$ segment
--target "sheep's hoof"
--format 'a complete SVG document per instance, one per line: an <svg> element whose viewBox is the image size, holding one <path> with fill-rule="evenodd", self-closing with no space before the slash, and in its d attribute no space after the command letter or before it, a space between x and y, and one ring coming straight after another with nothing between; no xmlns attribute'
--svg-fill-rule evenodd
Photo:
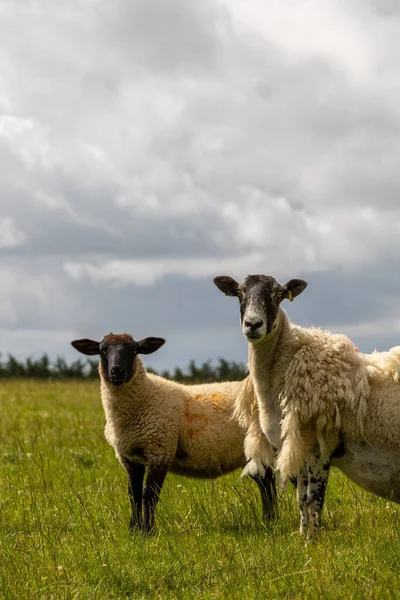
<svg viewBox="0 0 400 600"><path fill-rule="evenodd" d="M154 528L146 528L142 526L141 533L141 537L144 539L150 539L154 534Z"/></svg>
<svg viewBox="0 0 400 600"><path fill-rule="evenodd" d="M298 532L301 537L308 537L309 533L308 527L302 526L301 525L299 532Z"/></svg>
<svg viewBox="0 0 400 600"><path fill-rule="evenodd" d="M263 512L263 521L264 525L269 525L275 522L278 518L278 511L276 507L275 507Z"/></svg>
<svg viewBox="0 0 400 600"><path fill-rule="evenodd" d="M311 543L316 543L318 540L318 530L309 530L307 534L306 541L306 545L313 544Z"/></svg>
<svg viewBox="0 0 400 600"><path fill-rule="evenodd" d="M143 521L142 517L139 516L139 517L131 515L129 523L129 527L130 533L134 534L136 533L140 533L142 528L143 528Z"/></svg>

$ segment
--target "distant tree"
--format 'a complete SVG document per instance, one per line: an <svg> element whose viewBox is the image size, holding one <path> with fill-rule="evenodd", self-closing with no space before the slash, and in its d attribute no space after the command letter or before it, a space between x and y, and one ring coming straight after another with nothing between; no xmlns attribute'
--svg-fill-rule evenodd
<svg viewBox="0 0 400 600"><path fill-rule="evenodd" d="M189 361L188 370L188 375L191 382L193 382L200 381L200 377L201 369L199 369L196 365L194 360Z"/></svg>
<svg viewBox="0 0 400 600"><path fill-rule="evenodd" d="M210 382L215 381L216 377L216 373L214 368L213 368L211 364L211 360L208 360L203 363L198 371L196 382Z"/></svg>
<svg viewBox="0 0 400 600"><path fill-rule="evenodd" d="M88 368L87 377L91 379L97 378L99 375L99 362L98 360L94 360L88 359L87 362Z"/></svg>
<svg viewBox="0 0 400 600"><path fill-rule="evenodd" d="M2 362L0 353L0 377L26 377L46 379L50 378L61 379L71 378L84 379L98 378L98 360L88 359L84 362L80 359L68 364L64 358L57 356L52 364L47 354L43 354L37 361L30 357L23 362L18 361L15 357L9 354L6 362ZM213 365L211 360L205 361L199 367L194 360L190 361L185 372L178 366L172 372L164 369L162 377L189 384L218 381L238 380L245 379L247 372L244 364L226 360L219 357L217 365ZM156 370L148 367L149 373L157 374Z"/></svg>
<svg viewBox="0 0 400 600"><path fill-rule="evenodd" d="M1 359L2 356L0 352L0 377L6 377L7 375L7 371L6 367L3 363Z"/></svg>
<svg viewBox="0 0 400 600"><path fill-rule="evenodd" d="M63 378L68 377L69 369L68 365L64 358L57 356L53 367L55 376L58 378Z"/></svg>
<svg viewBox="0 0 400 600"><path fill-rule="evenodd" d="M80 359L75 360L70 366L71 376L75 378L84 378L85 376L85 363Z"/></svg>
<svg viewBox="0 0 400 600"><path fill-rule="evenodd" d="M26 376L26 370L23 364L19 363L10 353L8 356L8 360L5 367L7 372L7 376L14 377L22 377Z"/></svg>
<svg viewBox="0 0 400 600"><path fill-rule="evenodd" d="M217 373L218 379L224 381L228 381L230 378L230 363L226 360L220 357L219 360L218 358L219 363L216 369Z"/></svg>
<svg viewBox="0 0 400 600"><path fill-rule="evenodd" d="M182 370L178 367L176 367L174 373L172 377L168 375L170 374L167 372L169 371L165 372L169 374L165 376L168 377L166 378L172 379L178 382L182 382L185 381L185 376Z"/></svg>
<svg viewBox="0 0 400 600"><path fill-rule="evenodd" d="M232 361L227 361L219 356L219 364L216 369L217 373L217 379L221 381L235 381L244 379L248 374L247 368L243 363L239 363Z"/></svg>

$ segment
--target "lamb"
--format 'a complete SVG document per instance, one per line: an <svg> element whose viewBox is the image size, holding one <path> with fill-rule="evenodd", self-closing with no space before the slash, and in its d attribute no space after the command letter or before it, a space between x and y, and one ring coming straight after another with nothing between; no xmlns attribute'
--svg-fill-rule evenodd
<svg viewBox="0 0 400 600"><path fill-rule="evenodd" d="M227 295L239 297L242 332L249 342L249 368L258 402L261 429L279 452L275 466L284 483L290 476L298 475L298 501L300 512L300 533L311 539L318 533L322 508L331 464L337 467L351 479L369 492L400 503L400 378L399 347L385 353L362 354L346 336L331 333L315 328L303 328L292 325L280 305L285 298L292 300L304 291L308 283L299 279L292 279L282 286L271 276L250 275L240 284L231 278L223 276L213 279L218 288Z"/></svg>
<svg viewBox="0 0 400 600"><path fill-rule="evenodd" d="M105 437L115 451L117 458L126 469L128 477L128 491L131 507L130 529L140 529L144 535L153 532L155 508L168 470L188 477L215 478L244 466L245 462L243 447L245 432L237 420L232 417L236 395L240 395L242 403L248 402L253 407L252 411L257 414L257 405L249 376L242 382L215 383L199 385L185 385L148 373L138 355L154 353L166 342L163 338L149 337L136 342L130 334L114 334L110 333L99 342L88 339L82 339L71 342L74 348L86 355L100 355L99 369L101 384L101 397L106 418ZM252 477L260 489L264 518L269 519L275 514L276 494L274 475L271 469L265 467L263 474ZM268 446L268 440L259 440L261 446ZM146 483L143 489L144 474L147 469Z"/></svg>

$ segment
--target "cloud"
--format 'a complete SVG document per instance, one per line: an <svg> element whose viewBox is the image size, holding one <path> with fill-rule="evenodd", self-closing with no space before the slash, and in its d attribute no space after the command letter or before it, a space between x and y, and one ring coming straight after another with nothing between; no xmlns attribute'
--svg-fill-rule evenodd
<svg viewBox="0 0 400 600"><path fill-rule="evenodd" d="M207 259L175 260L163 261L158 258L157 260L138 261L132 260L120 261L110 261L103 264L94 265L87 263L67 263L64 267L66 273L76 281L87 280L95 282L108 281L114 281L126 284L135 284L141 286L148 286L169 275L179 275L191 278L210 278L216 274L217 263L216 259ZM218 267L221 271L248 270L250 265L262 265L262 255L246 255L242 258L228 258L218 261Z"/></svg>
<svg viewBox="0 0 400 600"><path fill-rule="evenodd" d="M70 361L75 358L66 345L66 340L73 340L73 332L66 330L48 330L41 328L36 330L19 330L17 331L5 329L0 329L0 338L1 350L0 357L2 361L5 361L9 350L12 350L12 355L18 359L29 357L39 358L44 354L50 354L53 360L57 356L65 356L67 353Z"/></svg>
<svg viewBox="0 0 400 600"><path fill-rule="evenodd" d="M5 218L0 218L0 248L12 248L17 247L23 244L25 240L25 236L23 232L19 229L12 217L7 217Z"/></svg>
<svg viewBox="0 0 400 600"><path fill-rule="evenodd" d="M144 3L139 0L134 0L128 3L123 0L117 0L111 4L103 1L98 4L100 18L98 22L99 31L103 33L110 45L111 54L125 63L130 60L134 63L158 72L203 68L212 66L216 59L217 51L216 36L218 25L222 18L222 12L217 3L206 0L200 3L195 0L171 0L161 3L157 0L149 0Z"/></svg>
<svg viewBox="0 0 400 600"><path fill-rule="evenodd" d="M281 279L302 275L312 283L304 299L289 310L301 322L349 327L369 345L373 331L380 340L389 341L388 323L396 314L400 289L395 276L399 259L400 187L397 164L400 153L400 92L396 56L400 46L400 18L394 2L328 0L291 2L252 0L234 3L223 0L114 1L70 2L59 5L49 1L1 2L2 19L0 25L0 143L1 179L0 250L2 257L1 328L25 336L27 348L40 333L59 351L62 332L87 330L94 335L109 330L133 329L138 321L147 335L154 324L195 355L203 348L214 354L213 332L229 331L238 314L214 292L211 277L225 272L239 279L251 272L266 272ZM4 338L13 350L12 333ZM170 344L177 357L185 354ZM389 316L383 323L380 310Z"/></svg>

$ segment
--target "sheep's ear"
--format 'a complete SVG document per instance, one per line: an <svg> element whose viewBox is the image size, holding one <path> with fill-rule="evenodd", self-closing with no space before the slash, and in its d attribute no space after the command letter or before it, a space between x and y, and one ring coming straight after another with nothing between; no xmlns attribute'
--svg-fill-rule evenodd
<svg viewBox="0 0 400 600"><path fill-rule="evenodd" d="M156 351L164 344L166 340L162 338L152 337L148 337L136 342L137 346L137 354L150 354Z"/></svg>
<svg viewBox="0 0 400 600"><path fill-rule="evenodd" d="M285 294L285 297L292 301L297 296L301 294L307 286L307 282L301 279L292 279L285 284L281 287Z"/></svg>
<svg viewBox="0 0 400 600"><path fill-rule="evenodd" d="M88 355L98 355L100 352L100 343L89 339L82 339L76 340L71 342L71 345L77 350L83 354Z"/></svg>
<svg viewBox="0 0 400 600"><path fill-rule="evenodd" d="M228 276L219 276L212 279L217 288L227 296L231 296L236 297L238 296L238 291L239 283L232 278Z"/></svg>

